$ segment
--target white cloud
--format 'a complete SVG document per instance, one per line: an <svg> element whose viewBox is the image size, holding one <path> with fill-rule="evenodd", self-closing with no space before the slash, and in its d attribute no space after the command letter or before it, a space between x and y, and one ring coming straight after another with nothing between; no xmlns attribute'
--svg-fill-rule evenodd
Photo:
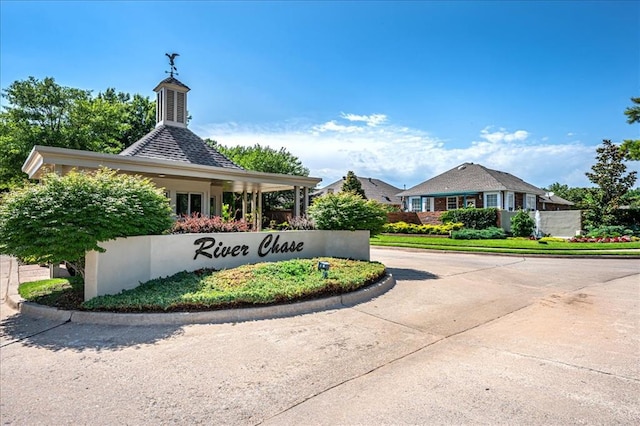
<svg viewBox="0 0 640 426"><path fill-rule="evenodd" d="M501 128L497 131L491 132L492 126L489 126L480 131L482 138L494 143L501 142L507 142L522 141L526 140L529 136L528 132L524 130L518 130L512 133L508 133L505 128Z"/></svg>
<svg viewBox="0 0 640 426"><path fill-rule="evenodd" d="M511 132L506 129L492 130L491 126L479 130L478 140L472 141L466 146L455 148L448 147L442 140L420 129L396 126L384 120L373 126L369 125L375 115L361 116L342 113L341 117L355 124L345 125L333 120L320 124L294 124L259 127L230 123L215 124L194 130L202 137L209 137L226 146L251 146L257 143L277 149L283 147L296 156L311 170L311 176L323 178L322 187L340 179L350 170L363 177L376 177L402 189L405 185L409 188L464 162L475 162L491 168L511 173L537 186L545 186L558 182L574 186L591 186L584 174L595 161L595 147L578 142L554 144L546 140L532 140L530 131L522 130Z"/></svg>
<svg viewBox="0 0 640 426"><path fill-rule="evenodd" d="M387 116L383 114L360 115L352 114L347 114L342 112L340 117L349 121L364 122L371 127L375 127L387 121Z"/></svg>
<svg viewBox="0 0 640 426"><path fill-rule="evenodd" d="M347 126L336 123L333 119L330 121L320 125L313 126L312 129L315 132L341 132L346 133L361 132L363 129L357 126Z"/></svg>

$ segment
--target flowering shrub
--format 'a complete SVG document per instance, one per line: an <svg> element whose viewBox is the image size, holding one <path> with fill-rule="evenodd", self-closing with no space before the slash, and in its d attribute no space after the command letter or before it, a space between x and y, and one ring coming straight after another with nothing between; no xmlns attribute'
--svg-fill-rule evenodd
<svg viewBox="0 0 640 426"><path fill-rule="evenodd" d="M315 225L313 221L306 217L292 217L289 221L286 229L291 230L315 230Z"/></svg>
<svg viewBox="0 0 640 426"><path fill-rule="evenodd" d="M606 237L593 237L584 236L580 237L574 237L569 240L569 242L580 243L614 243L631 242L635 240L635 238L630 236Z"/></svg>
<svg viewBox="0 0 640 426"><path fill-rule="evenodd" d="M249 229L248 224L242 220L238 221L234 220L226 221L222 218L218 216L210 217L202 216L198 213L195 213L189 216L184 216L177 220L174 224L171 231L172 234L199 233L232 232L247 232Z"/></svg>
<svg viewBox="0 0 640 426"><path fill-rule="evenodd" d="M384 224L382 232L387 233L419 234L434 235L449 235L451 231L462 229L463 225L462 223L450 223L439 225L434 225L422 224L424 225L410 224L402 221L400 222L390 223Z"/></svg>

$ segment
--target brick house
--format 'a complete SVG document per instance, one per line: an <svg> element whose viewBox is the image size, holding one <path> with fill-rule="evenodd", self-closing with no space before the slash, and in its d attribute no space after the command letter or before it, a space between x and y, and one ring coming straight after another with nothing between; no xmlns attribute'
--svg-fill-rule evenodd
<svg viewBox="0 0 640 426"><path fill-rule="evenodd" d="M465 163L397 194L403 200L403 210L410 212L440 212L448 210L470 207L483 208L497 208L502 210L513 211L521 209L530 210L563 210L571 207L572 203L552 194L546 194L544 190L532 185L513 175L508 173L487 168L479 164Z"/></svg>

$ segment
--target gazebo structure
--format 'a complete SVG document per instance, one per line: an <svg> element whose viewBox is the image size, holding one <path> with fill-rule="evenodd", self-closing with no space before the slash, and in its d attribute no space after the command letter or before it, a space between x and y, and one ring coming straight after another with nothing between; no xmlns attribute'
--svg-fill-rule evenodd
<svg viewBox="0 0 640 426"><path fill-rule="evenodd" d="M84 170L94 170L105 167L124 173L140 175L150 178L158 187L163 187L176 215L199 213L203 215L221 215L223 192L243 193L243 218L252 213L254 229L261 229L262 194L267 192L295 190L293 215L297 217L307 210L309 202L309 189L313 189L320 182L320 178L248 171L239 166L210 146L187 127L187 94L190 89L174 77L172 72L170 76L159 83L154 90L157 94L156 111L156 128L119 154L106 154L80 150L35 145L21 169L32 179L37 179L50 170L63 175L73 169Z"/></svg>

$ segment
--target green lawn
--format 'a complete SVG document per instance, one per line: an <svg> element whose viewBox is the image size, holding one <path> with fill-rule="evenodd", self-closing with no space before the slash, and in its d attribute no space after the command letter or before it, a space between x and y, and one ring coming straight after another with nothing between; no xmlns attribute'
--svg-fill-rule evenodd
<svg viewBox="0 0 640 426"><path fill-rule="evenodd" d="M640 253L632 249L640 249L640 242L618 243L588 243L550 242L542 243L532 240L509 238L511 239L485 240L457 240L445 238L422 236L378 235L370 239L371 246L389 246L451 251L507 253L520 254L578 255L640 255Z"/></svg>

